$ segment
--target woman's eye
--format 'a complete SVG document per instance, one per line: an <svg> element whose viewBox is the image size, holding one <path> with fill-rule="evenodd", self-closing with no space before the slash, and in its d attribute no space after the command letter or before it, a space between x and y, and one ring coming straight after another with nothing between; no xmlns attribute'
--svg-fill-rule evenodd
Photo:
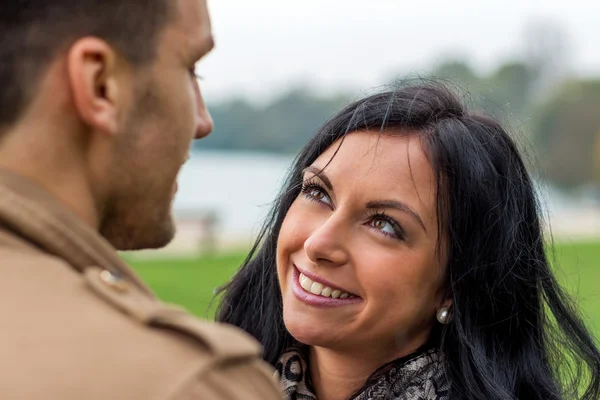
<svg viewBox="0 0 600 400"><path fill-rule="evenodd" d="M312 189L309 193L310 196L317 200L322 201L326 196L323 192L317 189Z"/></svg>
<svg viewBox="0 0 600 400"><path fill-rule="evenodd" d="M406 236L402 228L396 221L389 217L384 214L377 213L369 219L368 225L372 228L376 230L381 234L394 239L405 240Z"/></svg>
<svg viewBox="0 0 600 400"><path fill-rule="evenodd" d="M387 219L379 218L375 218L372 223L373 227L386 233L387 234L396 236L396 232L395 228L391 222L386 220Z"/></svg>
<svg viewBox="0 0 600 400"><path fill-rule="evenodd" d="M323 203L327 205L331 205L331 200L326 192L321 188L313 186L314 187L307 187L303 190L304 194L309 200L318 202Z"/></svg>

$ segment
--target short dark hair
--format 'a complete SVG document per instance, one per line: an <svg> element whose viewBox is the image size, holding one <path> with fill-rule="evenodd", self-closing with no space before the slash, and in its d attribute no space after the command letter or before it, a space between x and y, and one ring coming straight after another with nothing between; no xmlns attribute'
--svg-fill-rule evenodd
<svg viewBox="0 0 600 400"><path fill-rule="evenodd" d="M489 117L469 112L456 95L442 85L432 83L404 87L367 97L349 105L324 124L297 157L280 194L250 254L236 275L219 293L223 294L217 315L217 320L238 326L258 339L264 346L264 359L275 366L284 349L297 343L283 324L282 297L277 276L276 250L279 233L288 210L301 191L304 169L336 141L357 131L378 130L391 134L415 136L420 140L435 173L436 181L438 228L448 240L446 278L446 291L452 301L452 323L435 326L430 339L444 357L446 373L452 385L452 398L470 400L541 399L556 400L565 398L598 399L600 395L600 352L574 304L558 283L546 255L540 208L533 183L526 169L516 145L501 124Z"/></svg>
<svg viewBox="0 0 600 400"><path fill-rule="evenodd" d="M170 0L9 0L0 2L0 128L5 128L15 123L31 101L40 78L56 54L79 38L86 36L95 36L105 40L134 65L140 65L152 60L155 54L157 38L170 17Z"/></svg>

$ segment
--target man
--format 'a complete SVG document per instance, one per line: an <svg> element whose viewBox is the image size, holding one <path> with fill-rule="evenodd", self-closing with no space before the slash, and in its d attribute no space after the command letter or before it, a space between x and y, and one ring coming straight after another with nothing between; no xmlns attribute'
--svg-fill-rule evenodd
<svg viewBox="0 0 600 400"><path fill-rule="evenodd" d="M0 3L0 223L0 315L3 320L0 332L0 399L279 399L271 370L259 358L260 349L256 342L233 328L198 321L180 309L160 303L113 251L164 247L175 233L171 210L178 171L187 158L192 139L209 135L213 124L204 105L194 73L194 66L213 46L206 0L13 0Z"/></svg>

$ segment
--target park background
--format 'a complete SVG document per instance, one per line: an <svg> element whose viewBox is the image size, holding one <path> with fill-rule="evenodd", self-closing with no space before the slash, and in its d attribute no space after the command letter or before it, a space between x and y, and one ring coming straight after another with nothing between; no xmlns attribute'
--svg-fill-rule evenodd
<svg viewBox="0 0 600 400"><path fill-rule="evenodd" d="M213 0L210 4L216 48L198 67L204 96L215 121L215 129L209 137L194 144L192 156L179 176L179 190L174 204L179 233L166 249L123 254L162 299L184 306L199 316L214 318L213 291L229 279L244 258L295 155L320 124L347 103L398 82L409 82L436 77L461 92L467 102L504 122L526 154L544 208L547 237L556 274L584 311L585 317L600 339L600 102L600 1L475 0L406 2L398 0Z"/></svg>

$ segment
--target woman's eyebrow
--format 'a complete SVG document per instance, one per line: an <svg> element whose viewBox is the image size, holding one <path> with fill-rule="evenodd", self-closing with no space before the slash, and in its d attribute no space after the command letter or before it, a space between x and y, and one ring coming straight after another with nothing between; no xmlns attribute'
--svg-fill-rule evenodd
<svg viewBox="0 0 600 400"><path fill-rule="evenodd" d="M372 201L366 204L367 208L375 209L388 208L395 209L408 214L409 215L418 222L425 232L428 232L421 218L418 213L405 203L393 200L382 200L380 201ZM309 166L302 171L303 174L310 172L319 178L329 190L333 190L333 185L323 170L313 166Z"/></svg>
<svg viewBox="0 0 600 400"><path fill-rule="evenodd" d="M418 213L405 203L393 200L382 200L378 201L372 201L367 203L367 208L378 209L382 209L389 208L398 210L405 213L409 215L418 222L425 232L427 232L426 228L423 222Z"/></svg>
<svg viewBox="0 0 600 400"><path fill-rule="evenodd" d="M313 166L306 167L302 172L304 175L307 171L312 173L316 176L320 178L329 190L333 190L333 186L332 186L331 182L324 172L324 171L318 168Z"/></svg>

